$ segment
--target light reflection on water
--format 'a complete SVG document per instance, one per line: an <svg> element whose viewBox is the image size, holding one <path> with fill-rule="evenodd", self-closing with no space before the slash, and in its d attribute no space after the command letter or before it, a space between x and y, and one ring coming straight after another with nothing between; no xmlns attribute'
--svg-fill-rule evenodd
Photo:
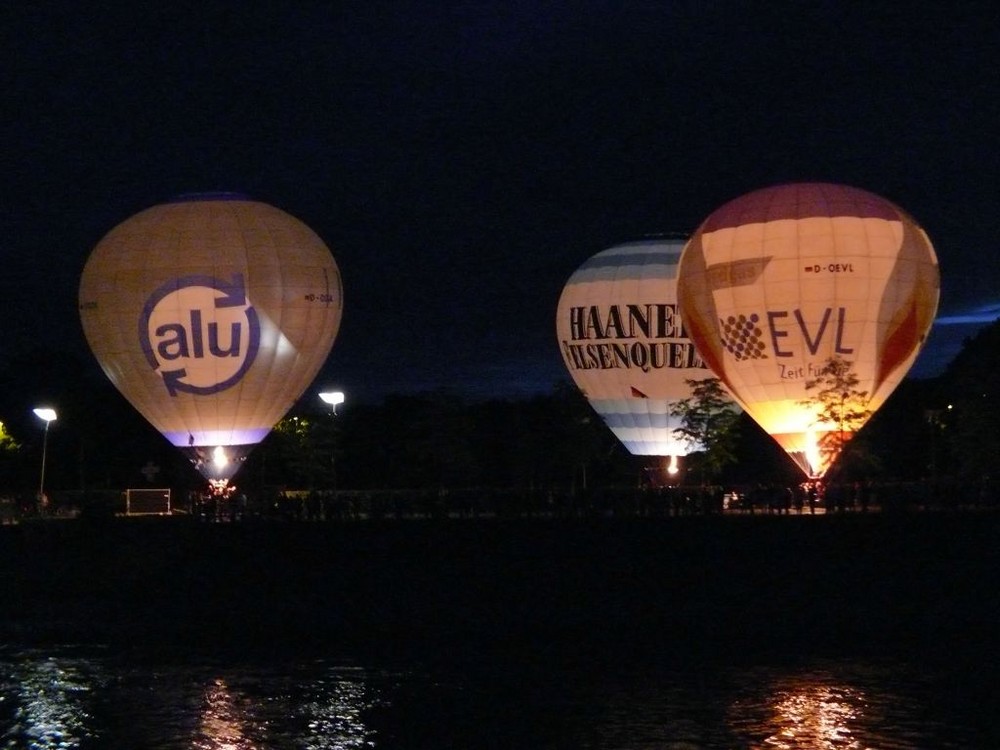
<svg viewBox="0 0 1000 750"><path fill-rule="evenodd" d="M25 655L9 660L4 660L0 669L0 718L3 722L3 740L5 748L28 748L37 749L82 747L94 737L93 692L104 684L99 664L91 660L72 657L59 658L38 654Z"/></svg>
<svg viewBox="0 0 1000 750"><path fill-rule="evenodd" d="M0 649L0 741L5 750L64 748L243 750L469 747L672 749L709 748L844 750L989 747L990 725L976 723L977 710L943 706L940 698L949 687L938 676L907 665L848 661L797 665L601 671L584 666L545 666L508 659L470 667L360 666L341 660L292 659L260 663L203 659L140 662L109 652L68 647L48 650Z"/></svg>
<svg viewBox="0 0 1000 750"><path fill-rule="evenodd" d="M736 698L730 709L730 727L750 743L759 743L760 747L788 750L804 747L822 749L864 750L869 747L908 746L895 739L881 734L878 728L885 708L897 699L892 690L885 687L873 693L858 681L857 675L849 676L823 671L809 671L802 673L771 676L757 675L761 680L744 686L745 697Z"/></svg>
<svg viewBox="0 0 1000 750"><path fill-rule="evenodd" d="M794 686L790 691L777 694L773 708L775 732L764 740L766 745L785 750L804 744L825 748L841 747L850 750L861 750L862 743L853 737L854 728L865 720L865 697L863 693L846 686L820 684L816 685Z"/></svg>
<svg viewBox="0 0 1000 750"><path fill-rule="evenodd" d="M317 676L302 675L305 684L292 684L291 675L277 671L256 675L241 687L233 687L223 678L217 678L205 687L192 747L198 750L253 750L274 747L281 743L310 750L336 750L374 746L371 730L366 726L363 713L374 706L365 674L357 670L345 671L333 668Z"/></svg>
<svg viewBox="0 0 1000 750"><path fill-rule="evenodd" d="M183 664L130 665L118 655L69 647L50 650L29 649L0 651L0 742L5 750L65 748L136 748L208 750L268 750L293 747L308 750L343 750L376 746L374 732L365 722L365 714L380 703L378 683L386 681L378 672L322 662L259 664L213 664L202 659Z"/></svg>

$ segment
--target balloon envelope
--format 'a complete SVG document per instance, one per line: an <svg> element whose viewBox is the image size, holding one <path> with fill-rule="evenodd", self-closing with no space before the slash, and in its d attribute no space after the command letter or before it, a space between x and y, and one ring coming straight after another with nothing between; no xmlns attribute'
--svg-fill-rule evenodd
<svg viewBox="0 0 1000 750"><path fill-rule="evenodd" d="M572 274L562 291L557 310L557 335L565 365L584 396L626 448L634 455L681 456L699 448L674 435L682 420L675 414L677 402L692 395L686 379L698 380L713 376L696 352L682 325L676 302L677 265L684 245L683 240L649 240L619 245L597 253Z"/></svg>
<svg viewBox="0 0 1000 750"><path fill-rule="evenodd" d="M83 269L79 297L81 322L89 345L107 376L141 414L174 445L185 451L206 479L230 480L249 450L262 440L313 380L330 351L342 317L342 290L339 269L322 240L299 220L276 208L237 195L193 196L146 209L111 230L96 246Z"/></svg>
<svg viewBox="0 0 1000 750"><path fill-rule="evenodd" d="M859 189L831 184L810 183L783 185L756 191L723 205L704 221L685 247L679 271L679 303L686 326L702 357L749 414L791 455L808 476L823 476L837 456L835 450L820 451L821 436L838 428L821 420L816 395L804 387L831 358L849 363L859 382L854 390L866 392L868 416L877 410L906 374L918 354L936 314L939 294L939 274L936 256L927 235L910 216L885 199Z"/></svg>

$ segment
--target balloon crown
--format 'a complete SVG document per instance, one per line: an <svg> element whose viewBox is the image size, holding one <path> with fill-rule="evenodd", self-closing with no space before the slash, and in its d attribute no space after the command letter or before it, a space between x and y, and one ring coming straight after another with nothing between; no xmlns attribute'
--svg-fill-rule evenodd
<svg viewBox="0 0 1000 750"><path fill-rule="evenodd" d="M168 202L173 203L204 201L242 201L253 200L249 196L243 193L232 191L210 191L206 192L200 192L184 193L170 199Z"/></svg>

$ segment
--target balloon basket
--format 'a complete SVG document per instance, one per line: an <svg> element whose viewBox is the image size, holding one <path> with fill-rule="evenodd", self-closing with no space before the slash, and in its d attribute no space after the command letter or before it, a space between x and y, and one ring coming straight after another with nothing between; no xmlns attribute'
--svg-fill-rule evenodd
<svg viewBox="0 0 1000 750"><path fill-rule="evenodd" d="M209 494L214 497L225 499L232 495L236 485L230 485L228 479L208 479Z"/></svg>
<svg viewBox="0 0 1000 750"><path fill-rule="evenodd" d="M645 482L649 487L659 488L679 485L682 475L676 456L653 456L643 470Z"/></svg>

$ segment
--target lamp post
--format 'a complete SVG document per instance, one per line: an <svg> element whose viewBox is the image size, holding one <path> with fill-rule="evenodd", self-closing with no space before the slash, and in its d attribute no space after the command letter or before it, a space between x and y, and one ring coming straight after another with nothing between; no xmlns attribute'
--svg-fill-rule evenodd
<svg viewBox="0 0 1000 750"><path fill-rule="evenodd" d="M47 451L47 438L49 427L52 421L57 420L57 415L54 409L47 407L40 407L33 410L36 416L45 422L45 426L43 440L43 447L40 482L38 496L39 511L41 512L46 505L44 492Z"/></svg>
<svg viewBox="0 0 1000 750"><path fill-rule="evenodd" d="M331 501L336 502L336 437L337 429L336 420L331 421L331 439L334 441L331 449L330 462L330 480L332 496ZM331 406L333 418L337 416L337 406L345 402L345 394L340 391L325 391L318 394L320 399ZM327 516L327 499L324 495L321 499L321 506L320 510L321 516L325 519Z"/></svg>
<svg viewBox="0 0 1000 750"><path fill-rule="evenodd" d="M328 392L323 392L319 393L319 398L332 407L332 412L335 416L336 414L337 405L344 403L345 399L345 394L340 391L332 391Z"/></svg>

